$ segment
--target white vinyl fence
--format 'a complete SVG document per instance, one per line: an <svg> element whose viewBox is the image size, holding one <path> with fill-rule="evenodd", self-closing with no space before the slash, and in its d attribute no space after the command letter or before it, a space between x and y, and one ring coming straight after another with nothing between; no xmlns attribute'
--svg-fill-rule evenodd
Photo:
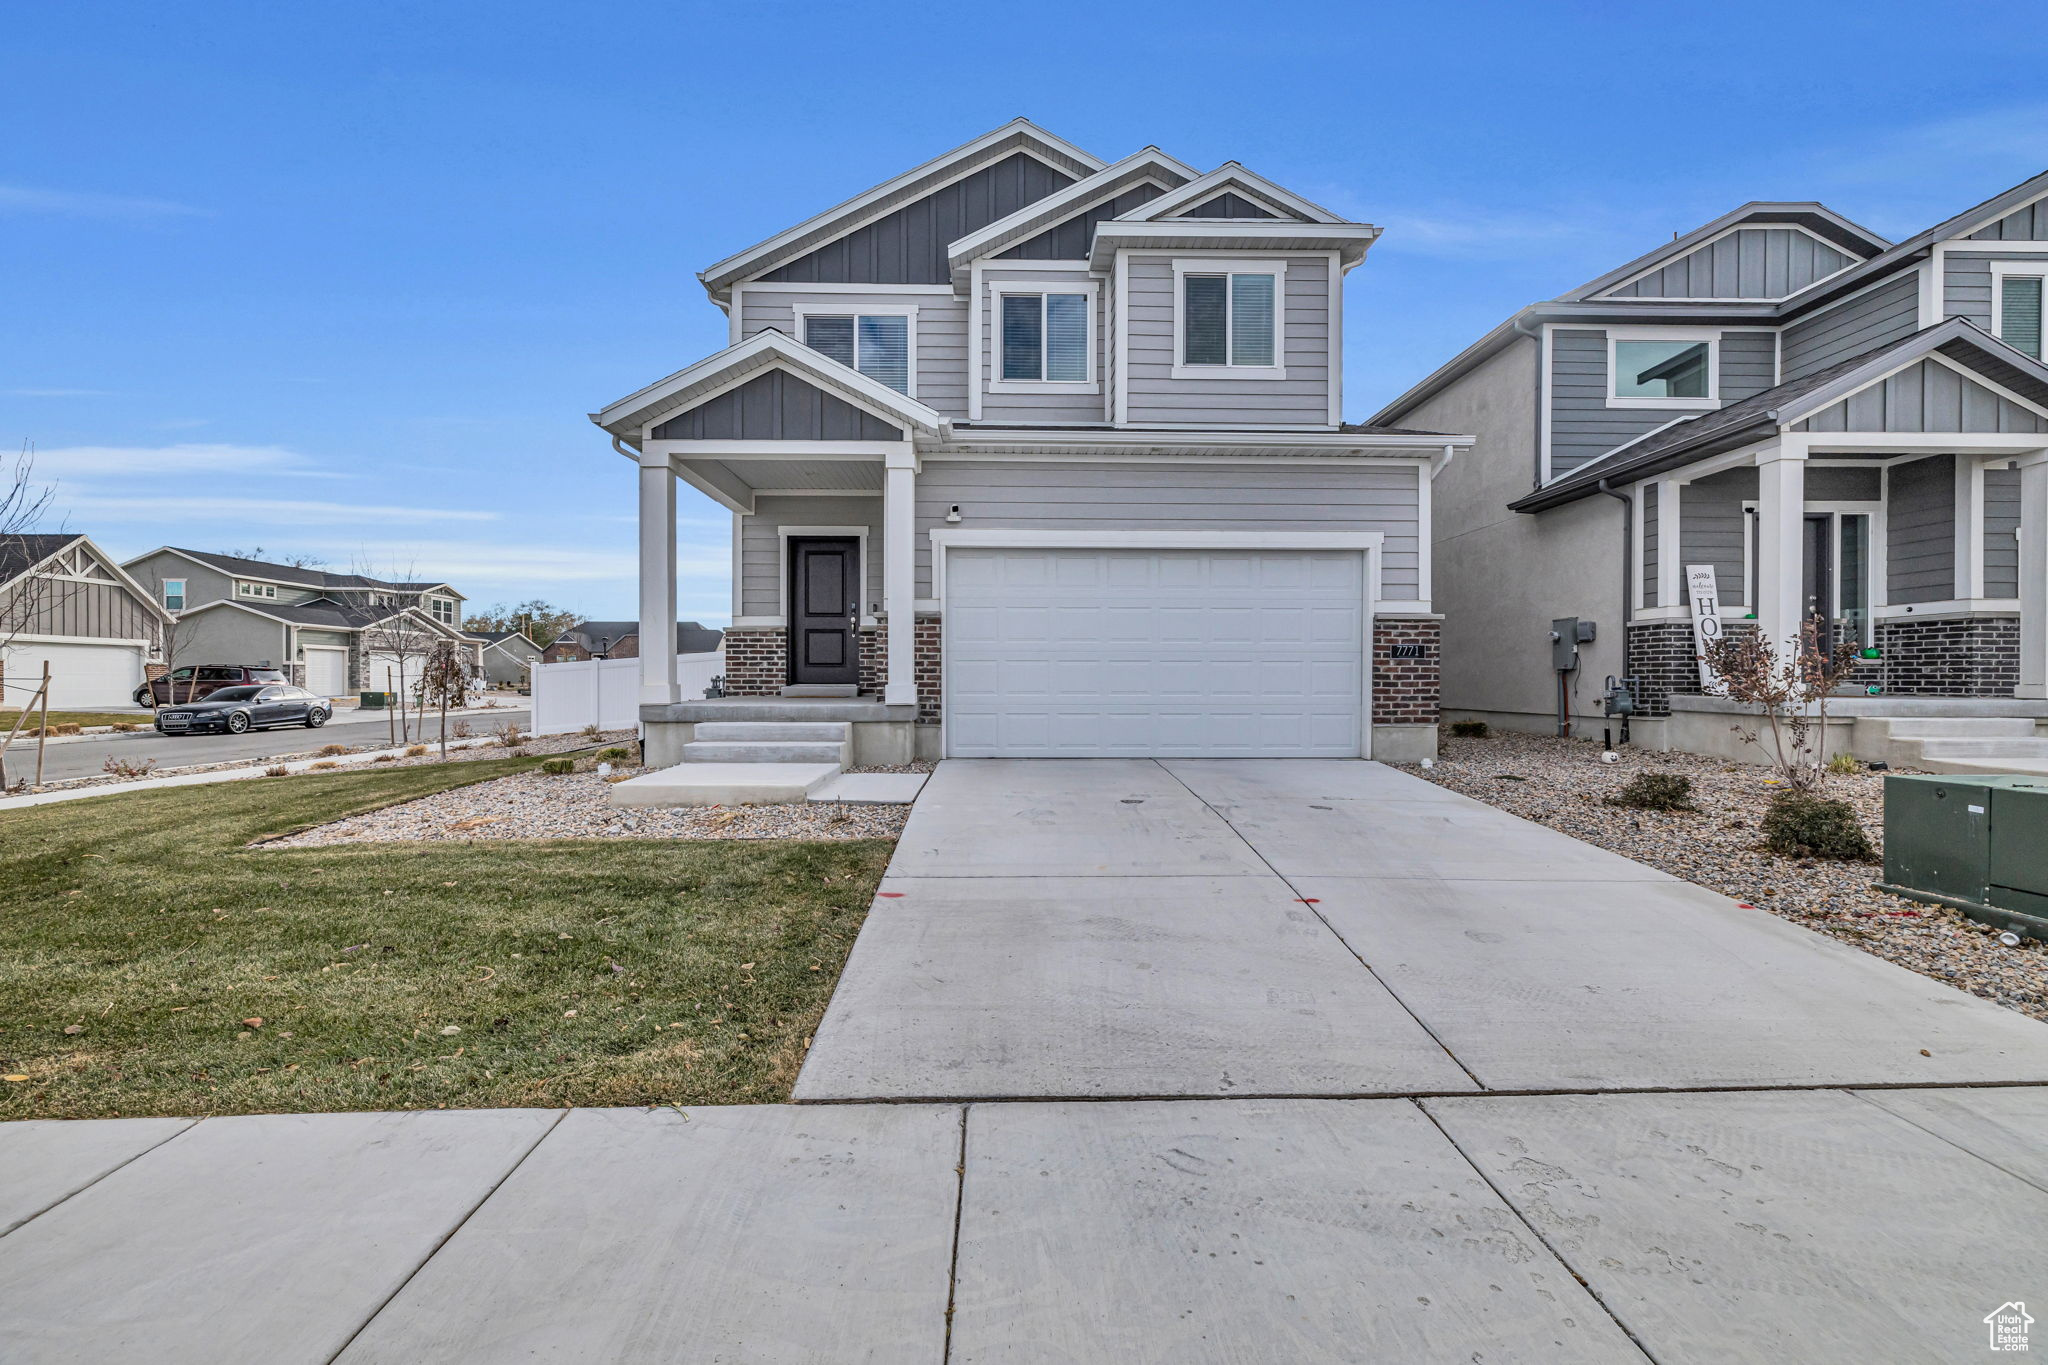
<svg viewBox="0 0 2048 1365"><path fill-rule="evenodd" d="M640 680L638 657L534 665L531 669L532 734L552 734L578 731L593 723L606 730L637 728ZM713 678L724 672L723 650L706 653L677 655L681 695L684 700L700 699Z"/></svg>

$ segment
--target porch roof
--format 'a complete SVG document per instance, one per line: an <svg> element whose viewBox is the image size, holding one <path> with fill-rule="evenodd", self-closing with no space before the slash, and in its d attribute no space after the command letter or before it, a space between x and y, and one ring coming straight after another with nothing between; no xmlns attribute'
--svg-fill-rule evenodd
<svg viewBox="0 0 2048 1365"><path fill-rule="evenodd" d="M1950 318L1899 340L1699 416L1668 425L1591 462L1570 475L1509 504L1512 511L1538 512L1597 494L1602 483L1623 483L1661 473L1774 437L1894 375L1920 359L1937 355L2048 413L2048 368L1961 318ZM1904 429L1924 431L1927 427L1900 428L1888 408L1878 423L1861 431L1873 435ZM1831 444L1857 431L1844 427L1830 433ZM2034 429L2048 432L2048 420L2039 420Z"/></svg>

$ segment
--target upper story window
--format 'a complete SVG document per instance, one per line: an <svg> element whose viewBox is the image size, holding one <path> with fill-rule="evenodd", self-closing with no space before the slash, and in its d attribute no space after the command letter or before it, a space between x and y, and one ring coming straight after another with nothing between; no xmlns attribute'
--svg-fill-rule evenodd
<svg viewBox="0 0 2048 1365"><path fill-rule="evenodd" d="M162 605L168 611L175 613L184 610L186 598L186 580L181 578L163 580L161 584Z"/></svg>
<svg viewBox="0 0 2048 1365"><path fill-rule="evenodd" d="M1270 378L1285 377L1278 358L1285 265L1275 262L1234 263L1197 260L1176 260L1178 357L1175 378L1198 378L1228 375Z"/></svg>
<svg viewBox="0 0 2048 1365"><path fill-rule="evenodd" d="M798 313L803 343L899 392L910 394L913 368L912 326L914 309L892 312L834 313Z"/></svg>
<svg viewBox="0 0 2048 1365"><path fill-rule="evenodd" d="M1662 335L1616 330L1609 332L1609 406L1691 409L1715 408L1718 389L1718 338L1682 333Z"/></svg>
<svg viewBox="0 0 2048 1365"><path fill-rule="evenodd" d="M2042 357L2042 316L2044 265L2030 262L1994 262L1993 269L1996 287L1993 291L1992 332L2014 348L2037 359Z"/></svg>
<svg viewBox="0 0 2048 1365"><path fill-rule="evenodd" d="M453 625L456 619L457 605L453 599L442 597L429 598L429 607L433 619L444 624Z"/></svg>
<svg viewBox="0 0 2048 1365"><path fill-rule="evenodd" d="M273 600L279 595L275 584L243 580L237 580L235 586L237 595L246 598Z"/></svg>
<svg viewBox="0 0 2048 1365"><path fill-rule="evenodd" d="M995 386L1093 385L1093 293L1088 291L1011 290L999 287L995 290L997 328Z"/></svg>

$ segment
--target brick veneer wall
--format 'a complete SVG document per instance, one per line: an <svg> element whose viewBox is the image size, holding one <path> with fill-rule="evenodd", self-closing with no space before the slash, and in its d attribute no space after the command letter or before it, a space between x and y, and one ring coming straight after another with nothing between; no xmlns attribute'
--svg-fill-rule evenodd
<svg viewBox="0 0 2048 1365"><path fill-rule="evenodd" d="M1386 618L1373 620L1373 724L1436 724L1440 718L1441 621L1432 619ZM1422 658L1395 659L1392 654L1394 645L1422 645Z"/></svg>
<svg viewBox="0 0 2048 1365"><path fill-rule="evenodd" d="M940 723L942 692L941 661L941 619L936 616L922 616L916 619L914 630L914 670L918 707L917 723L921 725L936 725Z"/></svg>
<svg viewBox="0 0 2048 1365"><path fill-rule="evenodd" d="M786 682L787 639L783 628L729 628L723 636L725 692L731 696L778 696Z"/></svg>
<svg viewBox="0 0 2048 1365"><path fill-rule="evenodd" d="M1971 617L1961 618L1885 621L1878 624L1877 639L1883 653L1881 678L1887 694L1995 697L2010 697L2019 680L2019 617Z"/></svg>
<svg viewBox="0 0 2048 1365"><path fill-rule="evenodd" d="M1637 714L1648 718L1669 716L1671 695L1698 695L1701 691L1691 621L1658 621L1632 622L1627 628L1631 674L1642 680Z"/></svg>

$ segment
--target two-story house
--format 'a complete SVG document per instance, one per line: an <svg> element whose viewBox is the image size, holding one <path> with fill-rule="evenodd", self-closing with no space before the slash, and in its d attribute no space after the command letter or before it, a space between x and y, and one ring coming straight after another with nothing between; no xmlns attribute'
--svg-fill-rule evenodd
<svg viewBox="0 0 2048 1365"><path fill-rule="evenodd" d="M1152 146L1110 163L1019 118L711 266L699 279L729 321L730 345L591 414L639 471L643 621L674 619L676 480L687 482L733 514L733 622L725 637L727 693L742 698L857 696L923 756L1414 756L1434 751L1436 631L1427 534L1432 476L1469 438L1345 423L1341 358L1344 282L1378 235L1233 162L1203 173ZM685 732L705 704L678 704L672 655L643 653L643 717L656 758L672 754L663 732Z"/></svg>
<svg viewBox="0 0 2048 1365"><path fill-rule="evenodd" d="M124 567L176 621L173 636L177 664L260 664L284 667L295 682L325 696L368 690L400 690L405 679L418 677L426 653L437 640L455 640L481 674L484 643L466 634L461 627L464 596L445 583L394 581L174 547L161 547L126 562Z"/></svg>
<svg viewBox="0 0 2048 1365"><path fill-rule="evenodd" d="M1437 597L1445 613L1445 709L1521 729L1551 729L1599 715L1606 675L1640 679L1635 739L1673 747L1724 748L1730 703L1703 695L1687 570L1714 584L1722 629L1759 629L1788 653L1811 617L1826 638L1862 647L1855 697L1835 709L1877 721L1876 738L1910 729L1907 717L1943 716L1946 730L2029 736L2048 696L2048 375L2041 362L2041 289L2048 272L2048 175L2042 175L1894 244L1817 203L1750 203L1557 298L1525 307L1378 413L1373 420L1475 431L1480 444L1436 481ZM1575 668L1552 641L1553 623L1575 619L1591 627Z"/></svg>

